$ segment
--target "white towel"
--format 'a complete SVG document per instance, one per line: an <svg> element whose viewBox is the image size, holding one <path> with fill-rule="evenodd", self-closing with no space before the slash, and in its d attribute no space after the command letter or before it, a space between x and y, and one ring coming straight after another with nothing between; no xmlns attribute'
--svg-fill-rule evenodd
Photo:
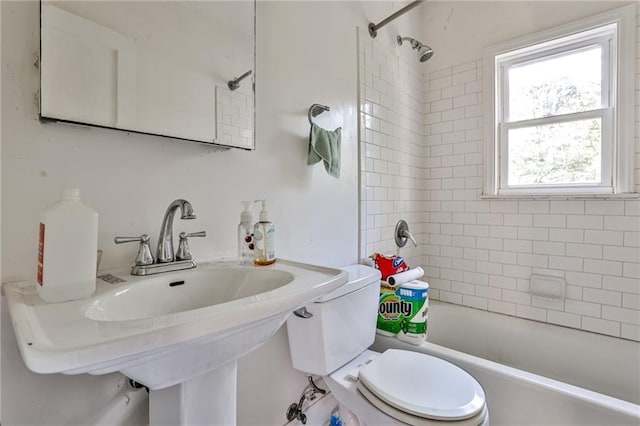
<svg viewBox="0 0 640 426"><path fill-rule="evenodd" d="M417 267L411 269L407 271L392 275L387 278L387 282L391 285L398 285L406 283L410 281L419 279L424 276L424 271L421 267Z"/></svg>

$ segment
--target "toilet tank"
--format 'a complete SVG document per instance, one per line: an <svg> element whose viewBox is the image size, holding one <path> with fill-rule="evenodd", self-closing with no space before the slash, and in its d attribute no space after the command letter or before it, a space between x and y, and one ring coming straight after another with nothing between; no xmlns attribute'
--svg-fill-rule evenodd
<svg viewBox="0 0 640 426"><path fill-rule="evenodd" d="M373 343L375 336L381 273L376 269L362 265L354 265L342 268L349 273L348 283L318 299L305 307L313 316L306 319L292 314L286 322L293 368L306 374L327 375L353 359Z"/></svg>

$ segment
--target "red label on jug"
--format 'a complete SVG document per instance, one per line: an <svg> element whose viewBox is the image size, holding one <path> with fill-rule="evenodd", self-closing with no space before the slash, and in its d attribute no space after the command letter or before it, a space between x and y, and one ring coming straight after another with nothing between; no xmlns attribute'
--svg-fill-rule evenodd
<svg viewBox="0 0 640 426"><path fill-rule="evenodd" d="M44 249L45 227L44 223L40 223L39 230L38 258L37 277L37 281L40 286L44 285L43 284L43 265Z"/></svg>

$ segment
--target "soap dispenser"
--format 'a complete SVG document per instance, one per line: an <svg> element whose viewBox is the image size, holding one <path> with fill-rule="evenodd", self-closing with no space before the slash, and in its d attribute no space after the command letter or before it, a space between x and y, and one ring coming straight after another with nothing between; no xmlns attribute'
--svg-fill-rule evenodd
<svg viewBox="0 0 640 426"><path fill-rule="evenodd" d="M246 265L251 263L254 257L253 253L254 247L253 235L254 229L254 218L253 213L250 209L252 202L250 201L242 201L244 209L241 213L240 222L238 226L238 260L240 264Z"/></svg>
<svg viewBox="0 0 640 426"><path fill-rule="evenodd" d="M255 248L254 249L254 264L259 266L272 264L276 261L275 254L275 228L268 218L268 212L266 209L266 200L256 200L256 202L262 202L262 209L259 215L259 221L255 224L253 233L254 233Z"/></svg>

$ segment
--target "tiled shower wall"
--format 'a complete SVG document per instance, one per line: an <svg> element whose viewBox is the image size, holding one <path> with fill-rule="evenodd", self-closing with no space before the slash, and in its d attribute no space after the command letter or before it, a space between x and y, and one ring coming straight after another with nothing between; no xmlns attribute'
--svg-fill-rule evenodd
<svg viewBox="0 0 640 426"><path fill-rule="evenodd" d="M389 161L380 153L396 152L395 125L382 125L389 110L380 105L382 92L376 86L376 71L398 61L394 52L375 45L367 49L365 42L361 54L365 78L362 106L363 158L363 205L386 206L384 210L366 211L363 234L366 247L393 250L387 239L393 235L388 228L397 211L393 209L397 190L388 184L410 171L415 177L406 196L418 195L413 203L403 199L401 203L422 209L410 215L420 230L422 264L431 287L431 298L501 313L640 341L640 200L489 200L481 198L483 169L483 111L482 62L480 58L423 75L422 92L416 111L407 113L411 117L422 109L423 144L412 142L415 152L407 166ZM529 292L532 273L563 278L566 282L564 300L550 301L532 297ZM640 183L640 30L639 26L636 68L636 181ZM399 94L385 93L392 99L408 96L402 89L414 86L410 84L383 85L384 89L398 90ZM408 66L419 70L417 63Z"/></svg>
<svg viewBox="0 0 640 426"><path fill-rule="evenodd" d="M424 143L423 106L423 78L418 67L402 60L394 54L394 48L389 48L361 32L359 39L360 106L361 212L361 257L365 258L373 253L400 254L411 267L423 265L422 246L414 247L410 241L401 250L395 245L394 230L399 219L406 220L415 239L423 245L428 239L424 232L426 200L425 186L427 153Z"/></svg>

